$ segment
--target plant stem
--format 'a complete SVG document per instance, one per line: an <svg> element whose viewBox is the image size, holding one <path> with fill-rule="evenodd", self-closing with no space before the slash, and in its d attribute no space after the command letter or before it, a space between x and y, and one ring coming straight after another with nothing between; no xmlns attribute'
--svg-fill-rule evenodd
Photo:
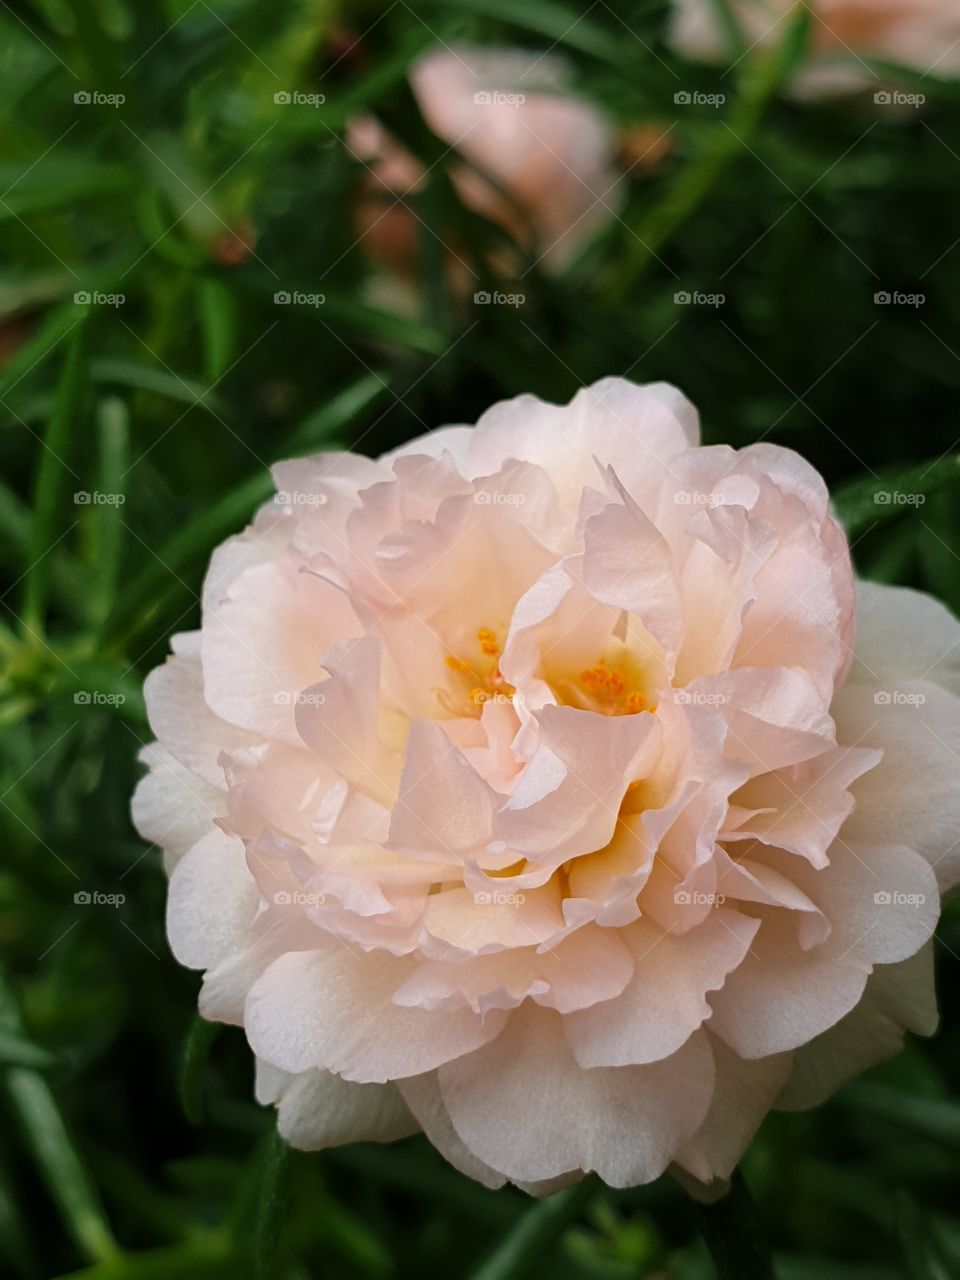
<svg viewBox="0 0 960 1280"><path fill-rule="evenodd" d="M774 1280L772 1255L755 1206L739 1168L732 1177L730 1190L723 1198L712 1204L698 1206L699 1225L720 1280Z"/></svg>

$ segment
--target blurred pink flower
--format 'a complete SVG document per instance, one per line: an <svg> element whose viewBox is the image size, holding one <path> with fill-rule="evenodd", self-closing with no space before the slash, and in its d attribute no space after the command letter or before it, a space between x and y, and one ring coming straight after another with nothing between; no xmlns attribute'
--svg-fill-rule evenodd
<svg viewBox="0 0 960 1280"><path fill-rule="evenodd" d="M546 269L559 270L615 215L622 202L621 177L614 162L615 131L599 110L573 95L567 64L556 55L461 46L430 51L415 64L409 77L421 111L431 130L468 162L455 167L452 178L465 204L499 224L541 259ZM394 266L413 266L417 227L412 214L395 197L416 193L423 180L423 167L373 118L357 117L347 127L347 146L370 169L359 221L369 248Z"/></svg>
<svg viewBox="0 0 960 1280"><path fill-rule="evenodd" d="M799 74L794 87L798 95L814 97L880 85L879 77L861 60L873 57L890 61L936 76L951 77L960 74L960 0L812 0L804 6L812 12L811 59ZM716 62L728 55L717 7L709 0L675 0L671 42L684 56ZM733 9L751 47L775 44L785 36L792 14L800 7L796 0L732 0Z"/></svg>
<svg viewBox="0 0 960 1280"><path fill-rule="evenodd" d="M474 427L444 427L374 462L351 454L321 455L276 466L277 498L213 555L205 582L201 630L173 638L174 655L146 681L154 743L132 808L142 836L163 846L170 874L168 933L176 957L205 973L199 1004L204 1017L243 1025L257 1059L257 1097L278 1106L280 1133L303 1149L423 1131L456 1167L492 1187L509 1180L541 1195L591 1169L615 1187L647 1182L668 1168L701 1184L728 1177L769 1108L812 1106L858 1071L897 1051L905 1028L929 1034L937 1023L929 946L943 888L960 879L960 624L929 596L856 581L822 478L794 452L774 446L700 447L695 409L672 387L606 379L558 407L526 395L492 407Z"/></svg>

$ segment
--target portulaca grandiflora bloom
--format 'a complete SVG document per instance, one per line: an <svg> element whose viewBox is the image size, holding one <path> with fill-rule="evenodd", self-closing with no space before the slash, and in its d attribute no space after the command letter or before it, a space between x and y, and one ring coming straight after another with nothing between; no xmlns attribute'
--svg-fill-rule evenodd
<svg viewBox="0 0 960 1280"><path fill-rule="evenodd" d="M617 135L605 114L573 91L570 67L558 54L459 45L430 50L415 62L410 75L410 85L427 125L462 161L451 166L451 177L464 204L502 227L537 258L546 270L561 271L604 225L616 217L624 197L623 176L616 167ZM363 239L373 254L399 269L411 271L422 226L403 198L420 192L425 182L424 167L374 118L360 115L348 123L347 146L366 168L365 192L357 215ZM662 139L651 137L644 150L655 152Z"/></svg>
<svg viewBox="0 0 960 1280"><path fill-rule="evenodd" d="M494 406L473 426L447 426L377 460L329 453L277 465L276 495L246 531L216 549L205 580L201 629L173 638L173 656L146 680L153 732L133 810L143 837L163 847L170 875L168 933L178 960L203 971L202 1015L242 1026L257 1059L257 1097L278 1107L280 1133L302 1149L424 1132L452 1164L490 1187L509 1180L540 1195L593 1169L612 1186L646 1183L669 1168L703 1184L728 1177L770 1107L805 1108L936 1022L930 946L942 890L957 879L960 820L960 624L925 594L855 582L846 541L819 475L794 452L764 442L741 450L700 446L696 411L674 388L609 378L559 407L526 395Z"/></svg>
<svg viewBox="0 0 960 1280"><path fill-rule="evenodd" d="M810 18L810 57L793 85L799 96L817 97L878 85L878 74L868 65L871 58L892 62L935 77L954 77L960 74L960 0L736 0L731 7L751 48L766 47L783 41L794 15L807 10ZM731 53L714 0L674 0L670 40L680 53L697 60L721 61Z"/></svg>

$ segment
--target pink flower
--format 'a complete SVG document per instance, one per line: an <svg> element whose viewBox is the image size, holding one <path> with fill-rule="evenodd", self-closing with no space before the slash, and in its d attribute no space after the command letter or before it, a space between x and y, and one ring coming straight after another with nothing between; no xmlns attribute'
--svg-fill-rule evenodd
<svg viewBox="0 0 960 1280"><path fill-rule="evenodd" d="M154 743L133 806L140 832L164 847L170 874L168 933L176 957L205 973L199 1008L205 1017L243 1025L258 1060L257 1097L278 1105L280 1132L307 1149L422 1130L455 1166L492 1187L509 1179L540 1195L590 1169L615 1187L647 1182L670 1166L704 1183L729 1175L768 1108L808 1106L899 1047L904 1029L930 1034L936 1021L929 941L943 888L959 879L960 625L935 600L910 591L854 582L847 546L820 476L794 452L774 446L700 447L696 412L673 387L605 379L558 407L526 395L492 407L474 427L448 426L379 459L323 454L276 467L277 498L212 556L199 631L174 637L174 655L146 681Z"/></svg>
<svg viewBox="0 0 960 1280"><path fill-rule="evenodd" d="M863 59L883 59L943 78L960 75L960 0L814 0L806 6L812 12L811 60L798 77L794 87L798 95L816 97L875 85L879 80ZM708 0L675 0L671 42L684 56L716 62L726 57L727 47L715 4ZM733 0L733 9L751 47L775 45L785 37L791 18L800 6L793 0Z"/></svg>
<svg viewBox="0 0 960 1280"><path fill-rule="evenodd" d="M560 270L615 215L622 202L621 176L614 166L615 134L603 114L571 92L569 67L558 55L462 46L432 50L416 62L409 77L421 111L431 130L468 162L456 167L452 177L465 204L499 224L542 259L546 269ZM415 249L417 228L411 212L396 197L416 193L423 181L423 167L374 119L359 116L348 125L347 146L370 169L366 200L360 210L360 225L369 247L395 265L410 265Z"/></svg>

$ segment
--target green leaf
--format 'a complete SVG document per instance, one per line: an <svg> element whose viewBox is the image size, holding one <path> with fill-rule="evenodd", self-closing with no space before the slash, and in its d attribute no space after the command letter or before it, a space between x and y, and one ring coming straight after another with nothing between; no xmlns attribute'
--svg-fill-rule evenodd
<svg viewBox="0 0 960 1280"><path fill-rule="evenodd" d="M29 510L20 498L0 479L0 538L5 545L19 555L24 555L29 545L31 519Z"/></svg>
<svg viewBox="0 0 960 1280"><path fill-rule="evenodd" d="M49 1068L55 1061L53 1055L14 1030L0 1027L0 1066L13 1066L41 1070Z"/></svg>
<svg viewBox="0 0 960 1280"><path fill-rule="evenodd" d="M359 334L366 340L379 339L413 350L436 356L442 355L449 345L449 341L443 333L417 320L369 306L342 295L326 291L322 304L315 306L305 303L300 305L298 309L316 317L318 321L336 330L341 327ZM299 291L305 296L311 296L311 291Z"/></svg>
<svg viewBox="0 0 960 1280"><path fill-rule="evenodd" d="M715 15L723 30L732 59L736 60L747 52L749 47L742 28L729 0L710 0Z"/></svg>
<svg viewBox="0 0 960 1280"><path fill-rule="evenodd" d="M524 1212L516 1224L480 1267L472 1273L471 1280L515 1280L527 1274L530 1268L549 1248L566 1227L580 1212L596 1188L592 1180L588 1178L535 1204Z"/></svg>
<svg viewBox="0 0 960 1280"><path fill-rule="evenodd" d="M332 447L345 436L349 426L357 421L365 411L390 391L389 379L374 372L361 378L337 394L327 403L321 406L296 427L284 442L283 453L292 455L302 451Z"/></svg>
<svg viewBox="0 0 960 1280"><path fill-rule="evenodd" d="M849 536L856 537L867 529L898 516L915 512L925 504L927 497L960 483L960 455L953 454L929 463L921 464L899 473L889 473L884 477L858 481L837 492L833 498L834 507Z"/></svg>
<svg viewBox="0 0 960 1280"><path fill-rule="evenodd" d="M94 505L95 525L93 556L96 574L91 612L96 621L102 621L108 616L113 605L118 577L124 528L122 513L126 496L125 487L129 438L127 406L119 399L112 397L101 402L98 411L98 431L100 450L98 493L104 499Z"/></svg>
<svg viewBox="0 0 960 1280"><path fill-rule="evenodd" d="M236 344L236 306L233 294L221 280L214 278L201 280L199 291L200 314L204 340L205 364L205 375L211 384L216 383L228 369L234 356Z"/></svg>
<svg viewBox="0 0 960 1280"><path fill-rule="evenodd" d="M231 1253L227 1245L214 1233L200 1234L195 1232L188 1243L125 1255L120 1255L79 1271L60 1276L57 1280L236 1280L244 1275L244 1260Z"/></svg>
<svg viewBox="0 0 960 1280"><path fill-rule="evenodd" d="M0 399L5 399L10 393L29 373L37 371L42 362L66 335L84 320L84 312L71 302L51 313L32 337L17 350L0 375Z"/></svg>
<svg viewBox="0 0 960 1280"><path fill-rule="evenodd" d="M77 159L68 164L59 164L23 178L23 166L0 165L0 182L4 187L17 185L0 204L0 224L51 210L63 209L73 213L81 201L109 196L116 197L130 189L132 182L129 167Z"/></svg>
<svg viewBox="0 0 960 1280"><path fill-rule="evenodd" d="M749 155L750 143L771 101L791 75L802 55L808 39L810 16L805 6L800 6L783 39L775 49L743 59L738 84L738 93L724 126L711 128L689 163L681 168L663 200L645 215L633 237L625 261L618 263L612 289L613 297L622 301L629 297L638 279L657 261L664 246L700 209L733 164Z"/></svg>
<svg viewBox="0 0 960 1280"><path fill-rule="evenodd" d="M269 472L260 472L204 511L159 548L141 575L126 591L120 607L110 621L111 633L133 623L136 628L151 615L165 591L182 588L182 584L170 584L170 577L210 553L211 549L226 536L240 530L256 508L274 492ZM285 444L283 452L292 454L330 442L388 389L384 379L368 374L341 392L297 428Z"/></svg>
<svg viewBox="0 0 960 1280"><path fill-rule="evenodd" d="M440 0L441 6L462 13L472 13L506 22L529 30L553 43L563 44L617 66L623 65L624 49L630 47L630 41L620 41L611 37L604 28L586 20L583 13L549 0L525 0L521 5L512 0Z"/></svg>
<svg viewBox="0 0 960 1280"><path fill-rule="evenodd" d="M943 1256L931 1219L908 1193L902 1191L897 1200L897 1226L904 1257L912 1280L955 1280L955 1272Z"/></svg>
<svg viewBox="0 0 960 1280"><path fill-rule="evenodd" d="M71 658L69 669L61 664L56 665L54 678L50 687L50 696L70 695L77 706L93 706L105 712L110 711L140 726L148 724L140 679L134 672L124 672L102 662Z"/></svg>
<svg viewBox="0 0 960 1280"><path fill-rule="evenodd" d="M107 383L155 393L181 403L206 409L223 417L230 411L225 401L193 379L168 372L132 359L118 358L98 358L92 362L90 370L92 380L98 383Z"/></svg>
<svg viewBox="0 0 960 1280"><path fill-rule="evenodd" d="M95 1187L68 1133L55 1098L46 1081L34 1070L24 1067L12 1067L5 1072L4 1083L29 1149L76 1243L88 1259L95 1262L113 1258L117 1253L117 1248ZM20 1035L20 1016L11 992L0 981L0 1027L7 1036Z"/></svg>
<svg viewBox="0 0 960 1280"><path fill-rule="evenodd" d="M960 1149L960 1103L952 1099L924 1096L906 1092L887 1085L868 1083L858 1083L848 1087L842 1095L843 1101L852 1110L876 1117L919 1136L955 1149Z"/></svg>
<svg viewBox="0 0 960 1280"><path fill-rule="evenodd" d="M23 617L24 629L29 633L37 633L43 629L51 567L50 554L59 536L56 531L60 525L67 525L67 512L73 517L74 507L67 507L68 477L76 478L69 465L68 456L79 437L79 416L82 409L82 394L86 371L82 342L84 327L82 320L73 331L50 418L39 453L34 494L34 507L24 589Z"/></svg>

